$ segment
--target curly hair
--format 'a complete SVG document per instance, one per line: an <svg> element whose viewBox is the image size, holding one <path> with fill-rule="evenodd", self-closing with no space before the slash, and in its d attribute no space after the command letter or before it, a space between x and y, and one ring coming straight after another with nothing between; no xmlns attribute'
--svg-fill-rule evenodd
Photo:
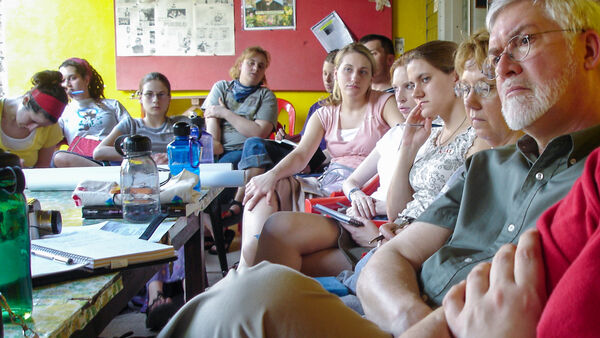
<svg viewBox="0 0 600 338"><path fill-rule="evenodd" d="M77 74L84 78L89 77L90 81L88 86L88 90L90 97L97 101L101 99L105 98L104 93L104 83L102 78L98 72L91 66L87 60L73 57L66 60L58 67L60 68L69 66L74 67Z"/></svg>

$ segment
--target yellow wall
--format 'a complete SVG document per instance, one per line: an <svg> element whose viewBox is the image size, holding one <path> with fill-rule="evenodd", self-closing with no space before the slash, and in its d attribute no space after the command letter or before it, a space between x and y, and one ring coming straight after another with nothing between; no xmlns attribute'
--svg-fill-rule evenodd
<svg viewBox="0 0 600 338"><path fill-rule="evenodd" d="M102 76L106 86L105 97L118 99L133 116L139 116L139 102L130 99L132 92L116 91L114 23L114 8L113 1L103 0L19 0L17 1L2 1L5 33L5 65L8 75L8 81L5 91L8 96L18 96L30 88L30 78L35 72L45 69L55 69L67 58L75 56L87 59ZM405 51L425 42L425 0L393 0L394 15L393 30L394 37L405 37ZM275 92L276 96L288 100L295 106L297 114L296 131L300 130L310 106L325 94L324 92ZM189 101L173 100L169 114L178 114L187 108ZM173 93L173 95L202 95L208 92L186 92Z"/></svg>
<svg viewBox="0 0 600 338"><path fill-rule="evenodd" d="M402 37L405 41L404 51L407 51L420 45L426 42L426 22L425 18L426 10L426 0L395 0L393 3L393 37L398 38Z"/></svg>

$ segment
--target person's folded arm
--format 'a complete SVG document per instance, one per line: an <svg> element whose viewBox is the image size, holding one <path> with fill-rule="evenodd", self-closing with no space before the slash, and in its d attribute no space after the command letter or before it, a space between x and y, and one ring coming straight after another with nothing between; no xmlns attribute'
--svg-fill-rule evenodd
<svg viewBox="0 0 600 338"><path fill-rule="evenodd" d="M213 139L213 155L219 155L225 151L221 142L221 134L220 119L216 118L208 118L207 116L205 120L206 124L206 129L208 133L212 135Z"/></svg>
<svg viewBox="0 0 600 338"><path fill-rule="evenodd" d="M114 146L117 138L123 134L121 131L114 127L110 134L102 140L100 144L94 149L93 156L94 159L100 161L121 161L123 158L116 150Z"/></svg>
<svg viewBox="0 0 600 338"><path fill-rule="evenodd" d="M417 272L421 267L422 263L440 248L451 234L451 230L433 224L421 222L414 222L386 244L380 247L366 265L360 275L357 286L357 293L368 319L372 320L385 330L398 335L428 315L432 310L421 298L417 277Z"/></svg>
<svg viewBox="0 0 600 338"><path fill-rule="evenodd" d="M55 146L49 146L51 147L42 148L38 150L38 159L35 165L33 166L36 168L46 168L50 167L50 163L54 152L56 148Z"/></svg>
<svg viewBox="0 0 600 338"><path fill-rule="evenodd" d="M258 120L251 120L241 115L237 114L226 107L221 98L219 98L219 105L209 106L204 112L205 118L212 118L223 119L227 121L241 134L246 137L257 137L266 138L274 130L274 126L271 121L256 119Z"/></svg>

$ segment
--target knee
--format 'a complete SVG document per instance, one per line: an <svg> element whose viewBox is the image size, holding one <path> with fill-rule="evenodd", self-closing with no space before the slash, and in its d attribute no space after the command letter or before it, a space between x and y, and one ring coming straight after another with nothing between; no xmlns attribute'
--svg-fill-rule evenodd
<svg viewBox="0 0 600 338"><path fill-rule="evenodd" d="M290 228L288 225L294 220L289 216L290 212L276 212L267 218L265 222L261 234L261 238L264 234L265 239L274 240L279 238L282 233L287 233Z"/></svg>
<svg viewBox="0 0 600 338"><path fill-rule="evenodd" d="M258 146L260 147L264 147L264 139L259 137L250 137L246 139L244 143L244 148L249 147L254 147Z"/></svg>

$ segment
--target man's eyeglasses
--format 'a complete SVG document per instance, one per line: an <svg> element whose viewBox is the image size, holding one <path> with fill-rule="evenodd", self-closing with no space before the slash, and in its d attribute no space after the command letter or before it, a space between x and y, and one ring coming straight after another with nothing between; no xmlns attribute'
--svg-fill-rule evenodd
<svg viewBox="0 0 600 338"><path fill-rule="evenodd" d="M486 82L482 81L478 81L472 86L468 84L463 82L459 82L455 85L454 90L457 97L462 97L466 99L470 93L472 89L477 96L484 97L488 97L493 89L496 87L494 84L490 84Z"/></svg>
<svg viewBox="0 0 600 338"><path fill-rule="evenodd" d="M518 62L525 60L529 53L531 48L531 41L535 36L548 33L571 31L571 32L578 31L571 29L560 29L558 30L552 30L529 34L519 34L514 36L510 39L502 52L497 55L488 55L482 66L482 72L487 78L491 80L495 79L497 75L496 72L497 67L503 55L505 54L512 60Z"/></svg>
<svg viewBox="0 0 600 338"><path fill-rule="evenodd" d="M163 92L156 93L152 92L145 92L141 95L146 99L151 100L155 97L159 100L163 99L169 96L167 93Z"/></svg>

